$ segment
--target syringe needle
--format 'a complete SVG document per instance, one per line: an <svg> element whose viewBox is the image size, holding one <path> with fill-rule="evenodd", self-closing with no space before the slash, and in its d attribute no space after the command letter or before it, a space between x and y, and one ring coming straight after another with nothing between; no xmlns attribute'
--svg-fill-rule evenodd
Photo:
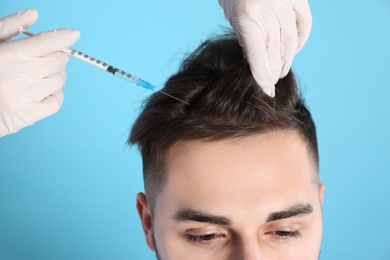
<svg viewBox="0 0 390 260"><path fill-rule="evenodd" d="M61 51L68 55L86 63L109 73L115 76L137 85L146 89L159 92L174 99L189 105L189 103L184 101L165 92L160 90L156 87L148 82L141 79L136 76L114 67L106 63L92 57L82 52L78 51L74 49L62 49ZM22 33L28 36L33 36L34 34L28 31L22 27L19 29L19 33Z"/></svg>
<svg viewBox="0 0 390 260"><path fill-rule="evenodd" d="M188 105L190 105L189 103L180 99L165 92L159 89L157 89L157 91L163 94L179 101L184 103Z"/></svg>

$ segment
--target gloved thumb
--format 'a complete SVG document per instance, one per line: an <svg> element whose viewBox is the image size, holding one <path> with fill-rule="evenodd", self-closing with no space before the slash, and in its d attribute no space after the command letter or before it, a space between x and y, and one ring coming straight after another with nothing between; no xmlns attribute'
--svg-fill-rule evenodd
<svg viewBox="0 0 390 260"><path fill-rule="evenodd" d="M21 11L11 15L5 17L1 19L0 20L0 42L2 42L6 41L14 36L18 34L20 27L27 28L34 24L38 17L38 13L36 9L27 9L22 11Z"/></svg>

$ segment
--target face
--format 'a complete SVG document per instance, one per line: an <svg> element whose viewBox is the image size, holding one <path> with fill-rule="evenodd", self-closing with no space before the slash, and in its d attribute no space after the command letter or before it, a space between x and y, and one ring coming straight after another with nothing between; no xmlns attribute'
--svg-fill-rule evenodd
<svg viewBox="0 0 390 260"><path fill-rule="evenodd" d="M207 142L193 141L178 143L171 148L166 158L167 184L157 198L153 218L150 213L145 195L141 193L137 195L137 206L148 245L152 250L157 251L160 259L318 259L320 249L322 230L321 206L323 195L323 187L316 179L317 171L304 142L299 135L291 131L276 131L268 133L239 139Z"/></svg>

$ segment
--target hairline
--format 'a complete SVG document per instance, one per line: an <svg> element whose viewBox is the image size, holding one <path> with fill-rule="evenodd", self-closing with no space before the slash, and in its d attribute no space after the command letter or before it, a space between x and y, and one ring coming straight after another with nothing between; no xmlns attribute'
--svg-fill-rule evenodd
<svg viewBox="0 0 390 260"><path fill-rule="evenodd" d="M309 141L305 137L298 129L279 127L281 128L275 128L269 129L262 131L255 132L245 135L236 135L228 136L223 138L219 138L213 139L212 137L202 138L193 138L179 139L170 145L164 152L162 156L162 159L157 168L159 168L163 177L163 182L160 183L156 192L152 195L146 192L147 199L150 200L150 209L153 217L154 215L154 210L156 206L159 195L164 189L167 183L168 179L168 173L166 167L166 159L171 150L177 146L184 143L196 142L200 144L205 143L209 143L225 141L232 140L240 140L256 136L264 135L269 133L278 132L289 132L294 133L304 142L309 159L313 168L313 179L312 177L313 184L319 184L319 162L314 153L310 147ZM154 175L149 173L149 177ZM150 198L151 195L155 198Z"/></svg>

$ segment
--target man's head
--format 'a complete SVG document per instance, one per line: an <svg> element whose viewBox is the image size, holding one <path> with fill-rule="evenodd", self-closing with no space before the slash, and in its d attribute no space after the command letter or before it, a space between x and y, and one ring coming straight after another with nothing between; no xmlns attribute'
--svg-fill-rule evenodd
<svg viewBox="0 0 390 260"><path fill-rule="evenodd" d="M166 82L164 91L189 103L189 105L157 93L150 98L134 125L129 139L130 143L139 145L142 154L146 196L140 192L137 197L137 205L148 245L163 259L263 259L316 259L319 253L322 229L321 205L324 187L318 183L318 152L315 125L299 94L293 74L289 74L276 85L276 98L269 98L260 88L251 75L249 66L236 39L232 37L224 37L219 39L207 41L183 62L181 69Z"/></svg>

